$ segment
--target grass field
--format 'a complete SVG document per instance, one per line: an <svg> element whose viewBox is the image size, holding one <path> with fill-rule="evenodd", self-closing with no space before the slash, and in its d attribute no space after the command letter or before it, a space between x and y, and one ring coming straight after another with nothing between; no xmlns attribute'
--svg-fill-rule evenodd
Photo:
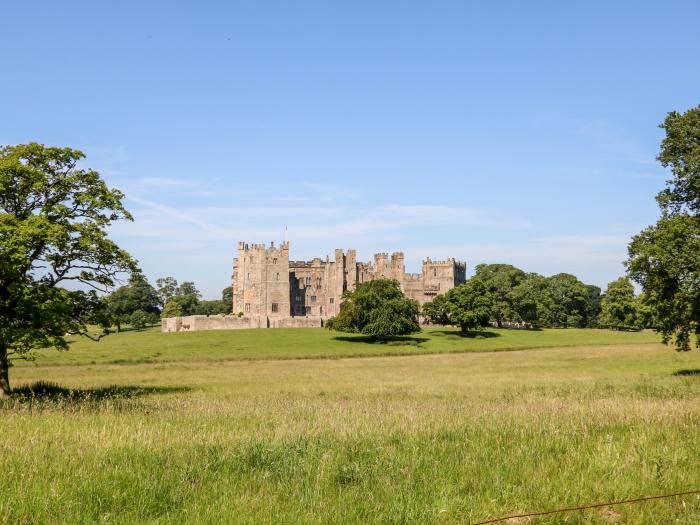
<svg viewBox="0 0 700 525"><path fill-rule="evenodd" d="M141 332L129 331L111 335L96 343L86 339L75 339L70 351L60 353L50 350L40 352L38 362L42 365L111 364L185 361L216 361L258 359L328 358L484 351L496 351L531 348L632 343L658 343L661 337L651 331L627 332L585 329L550 329L539 331L493 329L479 332L471 337L462 337L456 328L432 328L410 337L401 338L382 344L375 344L358 335L333 332L323 329L262 329L173 333L162 334L157 327Z"/></svg>
<svg viewBox="0 0 700 525"><path fill-rule="evenodd" d="M336 339L337 334L312 330L269 330L170 334L135 332L111 336L97 344L80 342L68 353L45 353L34 363L12 369L15 388L45 379L72 390L36 398L21 396L0 405L4 430L0 450L0 523L471 523L496 515L700 488L700 351L680 354L657 343L656 334L563 330L537 332L491 331L499 335L465 339L451 332L429 331L414 339L384 346ZM700 523L700 497L685 497L516 521L529 524ZM396 352L422 355L342 358ZM540 349L488 352L520 347Z"/></svg>

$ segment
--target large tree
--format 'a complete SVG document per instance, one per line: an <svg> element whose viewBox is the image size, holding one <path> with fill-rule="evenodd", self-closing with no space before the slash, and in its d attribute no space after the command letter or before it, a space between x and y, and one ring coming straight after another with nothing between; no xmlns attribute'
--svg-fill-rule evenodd
<svg viewBox="0 0 700 525"><path fill-rule="evenodd" d="M642 320L639 314L638 300L634 293L634 287L627 277L622 277L609 283L601 302L601 309L600 322L602 326L622 330L627 330L640 328Z"/></svg>
<svg viewBox="0 0 700 525"><path fill-rule="evenodd" d="M105 298L112 322L117 326L117 333L121 330L122 324L127 323L131 324L132 315L137 312L141 312L136 319L144 318L148 321L152 321L154 314L157 319L160 312L159 307L160 300L156 291L147 281L143 275L139 274L133 274L130 279L128 284L119 288Z"/></svg>
<svg viewBox="0 0 700 525"><path fill-rule="evenodd" d="M132 218L122 204L123 193L108 187L95 170L78 168L78 163L84 156L82 152L68 148L47 147L32 142L31 144L0 147L0 396L10 395L9 368L13 359L28 357L34 349L49 347L67 349L68 345L64 336L68 333L94 337L88 331L88 324L106 324L104 303L95 292L105 292L113 286L120 273L137 271L136 262L107 236L106 229L113 221ZM64 287L70 283L83 289L69 290Z"/></svg>
<svg viewBox="0 0 700 525"><path fill-rule="evenodd" d="M494 303L491 293L482 281L473 278L463 284L451 289L443 295L437 297L430 302L423 306L423 315L433 323L459 326L463 333L482 327L487 326L492 315Z"/></svg>
<svg viewBox="0 0 700 525"><path fill-rule="evenodd" d="M493 299L493 306L491 310L492 320L496 322L499 327L506 321L517 322L521 320L515 308L514 298L512 293L514 288L526 279L527 275L524 271L509 264L478 264L475 269L475 274L472 280L481 281L490 293Z"/></svg>
<svg viewBox="0 0 700 525"><path fill-rule="evenodd" d="M585 285L574 276L566 273L561 273L547 278L547 288L549 296L551 299L551 318L548 326L568 328L569 327L581 327L585 326L586 314L588 298L588 291Z"/></svg>
<svg viewBox="0 0 700 525"><path fill-rule="evenodd" d="M403 293L397 281L388 279L377 279L358 285L355 291L348 291L343 294L340 313L327 321L327 328L345 332L365 334L375 341L381 341L391 337L406 335L421 331L418 322L419 306L417 302L407 298Z"/></svg>
<svg viewBox="0 0 700 525"><path fill-rule="evenodd" d="M165 277L156 279L156 291L160 301L161 308L165 306L175 295L178 288L178 283L176 279L172 277Z"/></svg>
<svg viewBox="0 0 700 525"><path fill-rule="evenodd" d="M626 263L631 277L642 286L646 304L666 343L674 342L677 350L686 351L692 347L692 334L700 338L700 105L683 113L670 112L660 127L666 131L657 160L665 167L670 167L672 175L665 188L656 197L661 210L661 217L656 224L647 228L633 238L629 246L629 257Z"/></svg>

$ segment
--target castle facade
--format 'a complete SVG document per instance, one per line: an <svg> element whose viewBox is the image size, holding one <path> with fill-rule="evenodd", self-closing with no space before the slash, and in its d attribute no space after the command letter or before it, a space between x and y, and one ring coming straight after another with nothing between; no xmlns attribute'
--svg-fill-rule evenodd
<svg viewBox="0 0 700 525"><path fill-rule="evenodd" d="M273 319L300 317L329 318L339 313L342 294L347 290L354 290L359 284L378 278L390 278L399 282L405 295L422 304L466 281L466 264L452 258L442 261L423 260L421 273L406 273L403 253L395 252L390 256L386 253L376 253L372 262L357 262L355 249L335 250L334 258L315 258L310 261L293 261L289 259L289 242L283 242L279 246L238 242L238 255L233 262L233 313L244 317Z"/></svg>

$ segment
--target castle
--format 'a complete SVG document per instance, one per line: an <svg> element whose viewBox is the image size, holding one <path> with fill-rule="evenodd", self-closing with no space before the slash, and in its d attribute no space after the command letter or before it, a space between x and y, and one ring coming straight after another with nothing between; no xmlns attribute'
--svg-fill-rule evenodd
<svg viewBox="0 0 700 525"><path fill-rule="evenodd" d="M238 257L233 259L233 316L196 316L163 319L162 331L185 331L209 329L303 326L323 326L323 320L339 313L343 292L356 289L357 285L377 278L389 278L398 281L405 295L422 304L466 281L466 264L452 258L442 261L423 260L421 273L406 273L404 263L404 255L400 252L375 254L373 262L357 262L355 250L335 250L334 258L316 258L310 261L289 261L289 242L278 245L250 244L238 242Z"/></svg>

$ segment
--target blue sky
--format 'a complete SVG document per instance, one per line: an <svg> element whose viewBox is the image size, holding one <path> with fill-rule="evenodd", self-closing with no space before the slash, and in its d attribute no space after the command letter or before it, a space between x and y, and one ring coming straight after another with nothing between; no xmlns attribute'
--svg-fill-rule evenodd
<svg viewBox="0 0 700 525"><path fill-rule="evenodd" d="M405 251L408 270L417 271L423 257L465 259L470 269L479 262L505 262L548 275L564 271L601 286L620 275L629 237L657 219L654 197L668 174L655 160L662 131L657 127L669 110L684 110L700 103L700 2L358 2L12 2L3 4L0 145L34 141L83 149L87 165L99 170L111 185L124 190L136 222L114 226L112 236L137 257L150 280L167 275L194 281L210 299L229 283L236 241L266 242L288 238L294 260L332 254L335 248L356 248L361 259L369 260L375 251Z"/></svg>

